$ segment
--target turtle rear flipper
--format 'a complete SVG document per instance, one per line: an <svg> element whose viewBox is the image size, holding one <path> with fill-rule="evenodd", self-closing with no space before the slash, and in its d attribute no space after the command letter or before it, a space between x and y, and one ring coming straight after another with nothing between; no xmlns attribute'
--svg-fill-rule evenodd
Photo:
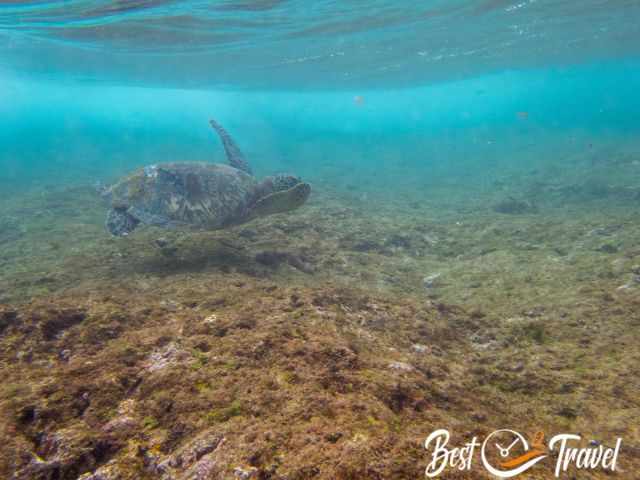
<svg viewBox="0 0 640 480"><path fill-rule="evenodd" d="M309 196L311 191L311 186L307 183L299 183L291 188L274 192L260 199L256 202L251 210L251 216L252 218L287 212L295 209L303 205Z"/></svg>
<svg viewBox="0 0 640 480"><path fill-rule="evenodd" d="M141 220L139 220L128 212L126 208L113 208L108 212L105 224L106 230L114 236L121 237L129 235L139 224Z"/></svg>

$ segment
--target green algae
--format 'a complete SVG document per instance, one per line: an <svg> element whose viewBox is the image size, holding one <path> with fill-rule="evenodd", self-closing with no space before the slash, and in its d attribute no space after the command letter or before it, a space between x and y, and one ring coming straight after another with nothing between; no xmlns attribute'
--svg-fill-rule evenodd
<svg viewBox="0 0 640 480"><path fill-rule="evenodd" d="M242 404L239 400L235 400L229 405L224 407L211 409L206 415L205 419L209 423L213 424L226 422L231 419L235 417L241 416L243 412Z"/></svg>
<svg viewBox="0 0 640 480"><path fill-rule="evenodd" d="M159 426L158 420L151 416L147 416L142 419L142 425L145 429L149 430L153 430Z"/></svg>

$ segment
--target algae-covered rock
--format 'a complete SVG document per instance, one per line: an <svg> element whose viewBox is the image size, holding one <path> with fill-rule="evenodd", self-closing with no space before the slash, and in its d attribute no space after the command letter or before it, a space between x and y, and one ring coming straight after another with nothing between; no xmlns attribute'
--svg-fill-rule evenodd
<svg viewBox="0 0 640 480"><path fill-rule="evenodd" d="M219 464L215 457L216 450L224 441L224 437L212 431L206 431L189 442L174 454L167 457L155 452L147 450L142 454L145 456L146 470L164 480L207 480L221 478L217 475L224 469Z"/></svg>
<svg viewBox="0 0 640 480"><path fill-rule="evenodd" d="M65 330L85 320L86 316L85 312L71 309L65 309L61 310L52 310L47 312L46 316L41 323L41 330L45 340L51 340L61 333Z"/></svg>
<svg viewBox="0 0 640 480"><path fill-rule="evenodd" d="M181 349L174 343L171 343L163 348L155 351L151 354L146 363L145 367L150 373L159 371L176 364L189 357L188 353Z"/></svg>
<svg viewBox="0 0 640 480"><path fill-rule="evenodd" d="M527 201L514 198L510 196L505 199L500 201L493 206L493 210L499 213L506 214L514 215L532 213L536 213L538 210L536 206L531 203Z"/></svg>
<svg viewBox="0 0 640 480"><path fill-rule="evenodd" d="M105 437L97 436L84 426L77 426L44 434L39 441L37 451L32 453L32 459L26 467L17 474L18 478L26 480L48 480L52 478L57 478L63 480L69 480L74 479L85 473L93 470L112 454L120 447Z"/></svg>
<svg viewBox="0 0 640 480"><path fill-rule="evenodd" d="M14 309L8 307L4 308L0 306L0 335L10 326L16 323L18 318L18 312Z"/></svg>

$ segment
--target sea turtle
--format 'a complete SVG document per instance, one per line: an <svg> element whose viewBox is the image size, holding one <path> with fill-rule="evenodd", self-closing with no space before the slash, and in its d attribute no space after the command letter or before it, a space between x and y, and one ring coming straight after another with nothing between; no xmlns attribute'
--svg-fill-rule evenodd
<svg viewBox="0 0 640 480"><path fill-rule="evenodd" d="M291 175L281 174L267 177L259 182L253 175L249 165L234 141L224 128L214 120L210 120L211 125L221 138L230 165L199 163L169 163L147 166L139 169L106 190L104 195L111 204L105 223L107 230L114 236L126 236L141 224L169 228L191 228L199 230L214 230L244 223L258 217L290 211L304 204L310 193L310 185Z"/></svg>

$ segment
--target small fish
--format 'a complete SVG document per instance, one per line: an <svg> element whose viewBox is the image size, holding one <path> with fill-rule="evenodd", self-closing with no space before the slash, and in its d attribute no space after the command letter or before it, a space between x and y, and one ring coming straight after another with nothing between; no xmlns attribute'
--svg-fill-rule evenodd
<svg viewBox="0 0 640 480"><path fill-rule="evenodd" d="M529 113L525 111L520 111L518 112L517 113L517 117L520 119L524 120L528 119L529 115Z"/></svg>
<svg viewBox="0 0 640 480"><path fill-rule="evenodd" d="M365 101L363 96L359 95L355 95L357 96L354 96L353 100L356 105L360 106L364 105Z"/></svg>

